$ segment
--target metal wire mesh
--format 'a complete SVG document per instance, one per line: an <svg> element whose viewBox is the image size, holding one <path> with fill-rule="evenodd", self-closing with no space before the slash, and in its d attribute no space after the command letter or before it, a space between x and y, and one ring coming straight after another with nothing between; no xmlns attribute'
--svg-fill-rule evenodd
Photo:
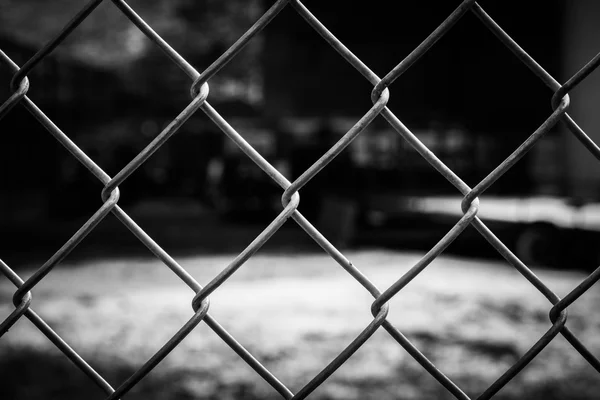
<svg viewBox="0 0 600 400"><path fill-rule="evenodd" d="M81 163L105 186L102 192L103 205L63 246L25 282L8 265L0 261L0 270L17 288L13 296L14 310L0 325L0 338L22 317L27 317L46 337L107 394L107 399L116 399L126 394L174 349L202 320L229 346L284 398L302 399L308 396L334 372L378 330L381 326L427 371L457 399L470 399L463 391L441 371L387 319L389 301L422 271L471 224L480 234L550 302L549 312L550 328L523 356L476 398L490 399L511 380L559 334L563 335L580 354L600 373L600 362L567 327L567 309L600 278L600 267L591 273L582 283L562 299L555 294L495 236L493 232L478 218L479 196L531 149L555 124L562 121L579 141L600 161L600 149L567 113L570 91L584 80L600 63L599 53L562 86L529 55L473 0L464 1L417 47L384 77L380 78L345 46L299 0L277 0L246 33L205 70L200 73L163 40L124 0L111 0L119 9L178 66L193 80L191 87L192 101L154 140L114 177L110 177L92 160L26 96L29 89L28 74L72 33L96 8L103 0L92 0L51 40L20 68L0 49L0 60L15 72L11 84L13 94L0 106L0 119L7 115L16 104L22 105ZM334 49L374 86L371 98L373 105L343 137L295 181L290 182L255 150L208 102L209 88L208 81L287 6L292 7ZM472 189L432 152L386 107L389 97L389 87L421 57L468 11L475 14L483 24L554 92L551 103L552 111L544 123L507 158ZM119 186L178 130L197 109L202 110L236 145L283 189L282 202L284 208L265 230L207 285L203 287L147 234L118 206ZM382 115L401 137L405 140L464 196L462 203L463 216L442 239L405 274L384 291L380 290L298 211L300 190L350 144L378 115ZM341 266L373 296L372 310L373 320L338 356L298 392L293 393L255 358L209 314L209 296L251 258L290 217ZM68 345L32 308L32 291L40 281L74 249L109 213L113 213L145 246L196 293L191 302L194 313L187 323L153 356L120 386L115 389Z"/></svg>

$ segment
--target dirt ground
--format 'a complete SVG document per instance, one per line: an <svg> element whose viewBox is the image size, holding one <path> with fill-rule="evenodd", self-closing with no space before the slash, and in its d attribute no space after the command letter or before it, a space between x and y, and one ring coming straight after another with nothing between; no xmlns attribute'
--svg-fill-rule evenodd
<svg viewBox="0 0 600 400"><path fill-rule="evenodd" d="M372 320L370 309L373 298L350 275L328 257L317 252L280 251L279 255L269 251L259 252L211 296L210 314L295 393L327 364ZM471 397L475 398L533 345L550 327L548 312L551 304L530 284L506 263L446 256L436 260L392 300L388 319ZM193 292L159 261L146 257L71 259L50 273L35 289L32 308L115 387L137 369L191 317ZM125 398L138 399L250 399L281 397L204 324L200 324L166 359ZM446 399L453 398L381 328L322 386L309 397L319 399ZM103 394L27 321L22 320L0 339L0 399L101 399ZM600 377L560 335L522 372L499 393L496 399L597 399ZM390 286L422 256L421 252L349 251L348 258L382 290ZM597 312L600 290L595 286L570 308L568 325L595 354L600 354L600 318ZM200 284L206 284L235 257L234 253L220 255L180 256L176 259ZM558 296L564 296L586 276L581 272L534 270ZM0 319L12 311L11 296L15 288L5 279L0 279ZM18 271L24 279L34 271L26 266Z"/></svg>

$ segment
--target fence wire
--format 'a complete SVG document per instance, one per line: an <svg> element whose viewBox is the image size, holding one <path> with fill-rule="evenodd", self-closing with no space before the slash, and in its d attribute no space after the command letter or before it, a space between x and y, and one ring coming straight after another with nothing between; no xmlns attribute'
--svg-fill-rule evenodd
<svg viewBox="0 0 600 400"><path fill-rule="evenodd" d="M107 395L106 399L117 399L126 394L158 364L203 320L210 328L285 399L305 399L333 373L382 326L413 358L457 399L471 399L468 395L440 370L387 319L389 301L436 258L471 224L481 235L549 301L550 328L522 357L476 399L490 399L512 379L560 333L599 373L600 362L567 327L567 308L600 279L600 267L562 299L550 290L533 272L512 253L478 217L479 196L531 149L553 127L561 120L574 136L600 161L600 149L567 113L570 91L583 81L600 63L600 52L562 86L549 74L499 26L475 0L465 0L418 46L382 79L377 76L318 20L303 3L297 0L277 0L236 42L205 70L201 74L155 32L124 0L112 0L115 6L193 80L190 89L192 99L185 109L150 143L114 177L110 177L91 159L26 96L30 86L27 75L71 34L104 0L91 0L66 25L61 31L20 68L0 49L0 61L14 72L11 84L12 94L0 107L0 120L16 105L22 105L81 163L105 186L102 192L103 204L67 242L27 280L23 281L8 265L0 260L0 270L17 288L13 296L14 310L0 325L0 339L22 316L27 318ZM209 80L241 51L285 6L291 6L324 40L374 86L371 96L373 105L345 135L294 182L290 182L255 150L208 102ZM386 105L390 95L390 85L404 73L442 37L470 10L484 25L553 91L550 116L516 150L472 189L418 139ZM118 204L120 185L175 133L199 108L255 163L283 189L282 201L283 210L260 235L211 281L203 287L146 233L136 223ZM383 292L379 289L298 211L299 191L349 145L378 115L382 115L401 137L405 140L463 195L462 208L464 215L441 240L406 273ZM371 307L373 320L337 357L299 391L293 393L209 314L209 296L251 258L290 217L343 268L375 298ZM64 341L32 308L32 291L109 213L113 213L147 248L195 292L191 305L194 313L187 323L155 354L120 386L114 388Z"/></svg>

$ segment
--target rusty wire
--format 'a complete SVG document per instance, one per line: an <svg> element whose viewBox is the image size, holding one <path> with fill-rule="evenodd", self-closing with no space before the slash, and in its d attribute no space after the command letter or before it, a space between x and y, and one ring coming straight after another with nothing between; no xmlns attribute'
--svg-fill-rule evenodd
<svg viewBox="0 0 600 400"><path fill-rule="evenodd" d="M381 326L426 370L457 399L471 398L440 370L387 319L389 301L437 257L471 224L481 235L551 303L549 310L550 328L523 356L476 398L489 399L520 372L544 348L560 333L600 373L600 362L567 327L567 308L600 279L600 267L561 300L524 264L508 249L478 217L479 196L531 149L553 127L561 120L577 139L600 161L600 149L568 115L569 92L600 65L600 52L562 86L524 50L473 0L465 0L418 46L384 77L380 78L345 46L299 0L278 0L226 51L200 74L167 43L123 0L112 0L115 6L191 78L191 102L166 128L117 174L111 178L96 164L26 96L31 85L26 76L58 46L92 13L103 0L92 0L85 5L60 32L20 68L0 49L0 61L15 73L10 83L13 94L0 107L0 120L16 105L21 104L81 163L104 185L102 196L103 204L67 242L27 280L23 281L8 265L0 261L0 270L17 288L13 296L14 310L0 325L0 338L24 315L112 400L123 396L152 370L203 320L207 325L285 399L303 399L320 385L378 330ZM374 86L371 95L373 105L340 140L294 182L290 182L255 150L208 102L209 80L236 55L289 4L324 40ZM389 87L442 37L468 11L474 13L484 25L553 91L550 116L517 149L472 189L420 141L387 106L390 93ZM382 115L397 132L404 139L464 196L462 204L463 216L442 239L405 274L382 292L298 211L299 191L349 145L378 115ZM210 282L203 287L146 233L118 205L120 185L177 131L198 109L202 110L235 144L283 189L282 200L283 210L245 249ZM294 394L268 370L209 314L209 295L216 290L265 244L290 217L375 298L371 308L373 320L337 357L299 391ZM191 300L193 313L188 322L153 356L115 390L32 309L34 287L48 274L111 212L159 259L196 293Z"/></svg>

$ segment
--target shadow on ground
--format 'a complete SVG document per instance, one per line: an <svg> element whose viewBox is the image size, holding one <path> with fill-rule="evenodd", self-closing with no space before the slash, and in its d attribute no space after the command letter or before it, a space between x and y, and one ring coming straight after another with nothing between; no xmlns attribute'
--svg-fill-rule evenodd
<svg viewBox="0 0 600 400"><path fill-rule="evenodd" d="M101 400L108 395L64 356L30 348L23 348L4 353L0 363L0 373L3 383L0 387L0 398L16 400L39 400L51 398ZM254 375L253 380L246 377L231 382L221 371L197 371L181 366L181 368L164 371L153 371L123 397L132 400L176 399L181 400L199 399L203 400L230 399L280 399L281 395L269 388L267 393L261 378L250 370L248 375ZM378 399L399 398L429 400L451 400L453 396L417 365L415 369L401 363L395 369L397 376L391 379L338 379L334 376L308 397L319 400L356 399ZM520 382L516 391L514 387L509 390L502 390L492 399L499 400L513 400L526 398L532 400L589 400L597 398L597 385L589 385L591 376L575 375L561 379L532 384ZM87 359L114 389L135 372L133 366L113 363L107 364ZM457 384L475 398L480 391L480 387L489 385L471 377L455 379Z"/></svg>
<svg viewBox="0 0 600 400"><path fill-rule="evenodd" d="M269 224L275 215L250 215L235 221L224 220L207 210L188 208L179 210L141 209L129 213L133 220L161 247L173 256L239 253L255 239ZM24 223L5 226L0 237L0 253L4 261L17 267L26 264L43 262L49 258L67 242L86 221L86 217L66 221L58 219L32 223ZM110 214L68 255L69 260L104 259L131 257L154 257L149 249L124 225L114 215ZM294 223L290 221L281 228L263 247L261 251L272 252L289 252L318 251L319 247Z"/></svg>
<svg viewBox="0 0 600 400"><path fill-rule="evenodd" d="M252 242L276 217L275 213L269 214L247 213L228 218L222 218L212 211L188 202L162 202L143 204L127 211L132 218L152 239L173 257L184 256L218 254L238 254ZM56 218L51 220L5 225L0 233L0 256L9 266L17 268L23 265L43 263L64 245L86 221L86 218L66 220ZM432 224L427 225L415 225L382 229L358 227L354 233L354 239L346 243L337 242L333 236L325 234L340 250L350 249L357 250L383 249L427 252L447 233L451 225ZM134 257L149 258L154 257L149 249L113 215L109 214L68 256L69 260L106 259ZM290 218L259 250L263 253L289 254L294 253L323 253L321 247ZM495 260L501 259L500 255L472 226L468 228L446 249L444 253L466 257ZM597 265L595 260L580 260L570 256L565 264L571 269L593 270ZM514 248L511 236L503 236L501 231L499 237L510 248ZM592 248L594 244L579 240L576 245L580 248ZM575 255L586 253L583 251L574 251ZM312 221L319 228L318 221Z"/></svg>

